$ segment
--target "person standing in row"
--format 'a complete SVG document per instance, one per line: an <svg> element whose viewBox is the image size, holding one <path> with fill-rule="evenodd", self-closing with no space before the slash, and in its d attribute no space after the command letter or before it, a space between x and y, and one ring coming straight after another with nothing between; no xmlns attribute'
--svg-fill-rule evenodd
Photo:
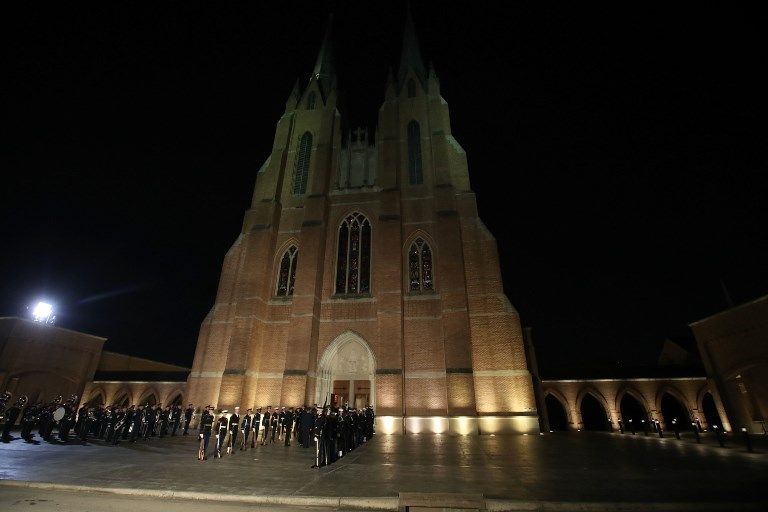
<svg viewBox="0 0 768 512"><path fill-rule="evenodd" d="M284 424L285 446L291 446L291 438L292 430L295 418L294 417L294 410L292 407L285 413L284 420Z"/></svg>
<svg viewBox="0 0 768 512"><path fill-rule="evenodd" d="M252 420L252 409L248 408L246 412L242 419L241 426L241 432L243 436L240 451L245 451L248 447L248 440L249 438Z"/></svg>
<svg viewBox="0 0 768 512"><path fill-rule="evenodd" d="M228 454L234 454L235 450L237 436L240 427L239 422L240 422L239 407L235 407L234 412L229 418L228 426L229 436L230 436L227 451Z"/></svg>
<svg viewBox="0 0 768 512"><path fill-rule="evenodd" d="M193 404L190 403L184 413L185 423L183 433L183 435L188 435L188 431L194 414L194 409Z"/></svg>
<svg viewBox="0 0 768 512"><path fill-rule="evenodd" d="M222 448L227 434L228 426L227 410L223 410L218 420L217 424L216 443L215 458L221 458L222 454Z"/></svg>
<svg viewBox="0 0 768 512"><path fill-rule="evenodd" d="M271 419L272 413L271 414L272 409L270 405L264 414L262 421L264 430L262 438L262 445L266 445L269 435L269 430L270 432L272 417Z"/></svg>
<svg viewBox="0 0 768 512"><path fill-rule="evenodd" d="M256 443L258 442L258 438L260 426L262 415L260 406L256 411L257 412L253 415L252 424L252 428L253 434L251 444L251 448L255 448Z"/></svg>
<svg viewBox="0 0 768 512"><path fill-rule="evenodd" d="M172 437L176 436L176 433L180 423L181 415L181 409L179 405L174 405L172 411L171 416L172 428L171 435Z"/></svg>
<svg viewBox="0 0 768 512"><path fill-rule="evenodd" d="M211 434L212 434L213 424L214 419L211 412L212 408L211 406L207 406L204 411L201 417L199 434L200 442L198 452L198 461L208 460L206 454Z"/></svg>

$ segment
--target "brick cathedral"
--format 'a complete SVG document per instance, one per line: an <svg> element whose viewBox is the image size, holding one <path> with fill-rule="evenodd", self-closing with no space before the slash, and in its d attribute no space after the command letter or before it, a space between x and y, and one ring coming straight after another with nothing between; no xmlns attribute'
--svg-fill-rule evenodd
<svg viewBox="0 0 768 512"><path fill-rule="evenodd" d="M504 294L495 239L479 218L464 151L451 132L448 105L440 93L440 83L433 68L424 65L412 20L407 16L399 69L388 77L375 131L342 131L329 31L324 38L312 75L303 88L297 82L278 121L271 153L258 171L252 203L245 214L242 231L226 255L214 306L202 323L187 391L189 402L227 408L324 403L326 399L356 406L374 405L378 429L383 432L441 432L464 433L539 432L538 416L518 313Z"/></svg>

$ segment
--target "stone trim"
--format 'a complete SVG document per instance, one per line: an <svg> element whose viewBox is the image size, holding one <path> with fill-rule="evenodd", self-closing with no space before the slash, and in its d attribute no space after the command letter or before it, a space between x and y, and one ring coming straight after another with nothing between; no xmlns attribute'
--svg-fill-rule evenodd
<svg viewBox="0 0 768 512"><path fill-rule="evenodd" d="M445 373L452 374L471 374L473 373L473 369L471 368L447 368Z"/></svg>
<svg viewBox="0 0 768 512"><path fill-rule="evenodd" d="M500 377L521 376L525 376L529 375L529 370L474 370L473 374L477 377Z"/></svg>
<svg viewBox="0 0 768 512"><path fill-rule="evenodd" d="M416 370L418 371L407 370L405 374L405 379L425 379L444 378L446 374L445 371L439 370Z"/></svg>
<svg viewBox="0 0 768 512"><path fill-rule="evenodd" d="M299 376L306 376L308 372L306 371L308 370L296 369L285 369L283 373L284 376L290 376L294 375Z"/></svg>
<svg viewBox="0 0 768 512"><path fill-rule="evenodd" d="M223 375L245 375L245 370L243 369L226 369L223 373Z"/></svg>
<svg viewBox="0 0 768 512"><path fill-rule="evenodd" d="M402 374L402 370L400 369L377 369L375 373L378 375L398 375Z"/></svg>

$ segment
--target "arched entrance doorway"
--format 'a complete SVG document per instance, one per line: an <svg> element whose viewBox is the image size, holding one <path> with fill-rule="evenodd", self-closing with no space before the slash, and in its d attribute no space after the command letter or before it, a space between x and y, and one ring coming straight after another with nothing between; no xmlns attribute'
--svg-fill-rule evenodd
<svg viewBox="0 0 768 512"><path fill-rule="evenodd" d="M337 337L326 349L318 365L318 375L315 402L322 405L327 400L330 405L332 401L332 395L337 398L337 403L332 405L342 406L347 404L359 408L375 404L375 391L374 387L376 364L374 355L369 346L362 337L351 331L346 331Z"/></svg>
<svg viewBox="0 0 768 512"><path fill-rule="evenodd" d="M549 427L550 431L566 431L568 428L568 420L567 415L562 403L557 398L551 394L548 394L545 399L545 403L549 422Z"/></svg>
<svg viewBox="0 0 768 512"><path fill-rule="evenodd" d="M580 409L583 425L583 429L587 431L609 431L609 425L607 412L601 403L590 393L586 393L582 399Z"/></svg>
<svg viewBox="0 0 768 512"><path fill-rule="evenodd" d="M679 400L669 393L665 392L662 397L661 402L661 410L662 416L665 422L665 427L668 431L673 429L673 420L676 420L679 429L687 429L690 425L690 415L688 411L685 407Z"/></svg>
<svg viewBox="0 0 768 512"><path fill-rule="evenodd" d="M723 428L722 422L713 397L710 392L706 392L703 397L702 402L702 407L708 429L712 429L716 424L721 431Z"/></svg>

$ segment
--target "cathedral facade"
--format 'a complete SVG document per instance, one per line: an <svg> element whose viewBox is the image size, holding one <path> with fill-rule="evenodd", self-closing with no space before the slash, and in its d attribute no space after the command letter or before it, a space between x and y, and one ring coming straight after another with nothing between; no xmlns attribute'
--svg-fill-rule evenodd
<svg viewBox="0 0 768 512"><path fill-rule="evenodd" d="M258 171L251 207L245 214L241 232L225 257L215 304L202 324L187 388L189 402L221 408L331 403L375 407L379 432L490 433L539 431L538 416L518 313L504 294L495 239L478 216L476 198L471 189L466 154L451 133L449 110L433 67L424 65L411 19L407 19L399 70L389 74L375 132L342 130L329 36L325 37L312 76L302 89L297 82L276 128L271 154Z"/></svg>

